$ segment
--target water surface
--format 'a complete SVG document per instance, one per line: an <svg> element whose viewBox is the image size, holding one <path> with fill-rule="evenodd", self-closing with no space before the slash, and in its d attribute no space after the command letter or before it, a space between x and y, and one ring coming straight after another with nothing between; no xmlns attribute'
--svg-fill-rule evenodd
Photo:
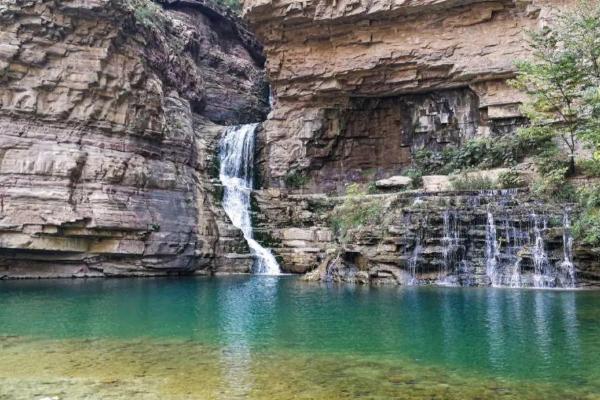
<svg viewBox="0 0 600 400"><path fill-rule="evenodd" d="M0 400L54 397L61 399L294 399L600 399L600 291L555 291L479 288L382 287L378 288L309 284L292 277L217 277L213 278L40 281L0 282Z"/></svg>

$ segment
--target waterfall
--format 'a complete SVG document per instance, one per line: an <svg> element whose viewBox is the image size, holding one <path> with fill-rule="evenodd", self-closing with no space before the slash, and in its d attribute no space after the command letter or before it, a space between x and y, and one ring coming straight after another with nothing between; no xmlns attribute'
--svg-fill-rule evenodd
<svg viewBox="0 0 600 400"><path fill-rule="evenodd" d="M416 276L418 260L420 253L422 249L420 236L418 233L415 239L415 245L412 253L410 258L408 262L408 266L411 277L410 282L409 280L409 285L415 285L419 283L417 276Z"/></svg>
<svg viewBox="0 0 600 400"><path fill-rule="evenodd" d="M498 260L499 252L497 240L497 232L493 214L488 211L487 213L486 236L486 247L485 251L486 265L486 274L490 279L492 286L498 286Z"/></svg>
<svg viewBox="0 0 600 400"><path fill-rule="evenodd" d="M551 287L552 278L550 275L548 257L545 248L545 244L542 231L546 229L547 220L543 219L540 224L538 215L533 212L532 216L535 239L533 251L534 270L533 279L533 286L537 288Z"/></svg>
<svg viewBox="0 0 600 400"><path fill-rule="evenodd" d="M575 270L572 253L573 242L573 238L571 235L571 226L568 212L565 212L563 219L563 251L564 257L562 262L560 265L560 281L563 287L571 288L575 288Z"/></svg>
<svg viewBox="0 0 600 400"><path fill-rule="evenodd" d="M442 241L443 267L438 276L438 283L443 284L450 284L449 276L452 272L451 270L456 260L457 253L460 247L460 227L457 213L446 209L443 214L443 234Z"/></svg>
<svg viewBox="0 0 600 400"><path fill-rule="evenodd" d="M253 237L250 210L250 198L253 185L254 163L254 152L255 130L259 124L247 124L236 126L228 127L221 142L220 155L220 179L224 187L223 206L233 225L241 230L255 258L253 272L258 274L275 275L280 274L280 268L271 252L260 245Z"/></svg>

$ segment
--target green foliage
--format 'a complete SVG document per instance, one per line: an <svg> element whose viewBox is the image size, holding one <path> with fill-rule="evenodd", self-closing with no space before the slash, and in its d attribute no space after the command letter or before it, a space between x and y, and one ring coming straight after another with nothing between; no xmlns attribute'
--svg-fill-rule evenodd
<svg viewBox="0 0 600 400"><path fill-rule="evenodd" d="M347 234L350 229L357 229L369 225L377 225L382 221L383 215L383 206L380 199L368 197L364 188L357 184L352 184L347 187L345 199L343 203L335 207L330 218L330 221L333 229L343 242L347 239Z"/></svg>
<svg viewBox="0 0 600 400"><path fill-rule="evenodd" d="M572 185L567 181L567 177L571 169L570 160L564 158L564 156L556 146L552 146L547 148L535 158L536 166L540 176L533 184L533 192L538 196L548 201L573 201L575 195L575 191Z"/></svg>
<svg viewBox="0 0 600 400"><path fill-rule="evenodd" d="M128 7L133 10L136 22L137 23L147 28L155 28L161 30L170 27L171 21L164 13L161 6L151 0L125 0Z"/></svg>
<svg viewBox="0 0 600 400"><path fill-rule="evenodd" d="M530 33L530 45L533 50L533 58L528 61L517 62L518 76L513 85L529 94L529 100L522 109L532 124L525 131L543 131L561 139L569 152L569 174L574 172L577 139L582 139L595 148L600 142L600 2L582 2L575 11L564 13L558 17L558 22L555 27Z"/></svg>
<svg viewBox="0 0 600 400"><path fill-rule="evenodd" d="M551 144L551 137L547 135L529 133L522 135L518 135L495 138L473 139L466 142L459 148L447 148L440 152L433 152L425 149L417 151L415 155L415 166L424 174L447 174L472 168L479 168L484 169L513 166L522 160L525 156L533 154L546 148Z"/></svg>
<svg viewBox="0 0 600 400"><path fill-rule="evenodd" d="M522 177L520 173L514 170L510 170L502 173L498 176L498 183L499 187L503 189L516 188L522 187L526 184Z"/></svg>
<svg viewBox="0 0 600 400"><path fill-rule="evenodd" d="M423 175L422 171L416 168L410 168L408 169L403 171L402 175L409 177L412 179L411 186L412 189L417 189L423 186L423 181L422 177Z"/></svg>
<svg viewBox="0 0 600 400"><path fill-rule="evenodd" d="M294 189L302 188L309 182L310 178L305 174L301 172L295 170L289 172L284 179L286 187Z"/></svg>
<svg viewBox="0 0 600 400"><path fill-rule="evenodd" d="M581 212L574 224L573 232L577 240L584 244L595 246L600 246L600 187L580 189L578 193L578 200L581 210Z"/></svg>
<svg viewBox="0 0 600 400"><path fill-rule="evenodd" d="M379 192L375 182L371 182L367 184L367 191L366 189L367 194L375 194Z"/></svg>
<svg viewBox="0 0 600 400"><path fill-rule="evenodd" d="M470 191L481 190L496 189L498 185L491 179L480 174L468 175L459 175L451 177L450 182L452 189L458 191Z"/></svg>
<svg viewBox="0 0 600 400"><path fill-rule="evenodd" d="M231 9L233 11L238 14L241 12L242 8L242 4L240 0L217 0L217 3L227 7Z"/></svg>
<svg viewBox="0 0 600 400"><path fill-rule="evenodd" d="M577 170L582 174L589 177L600 177L600 160L592 159L587 159L585 160L579 160L577 163Z"/></svg>

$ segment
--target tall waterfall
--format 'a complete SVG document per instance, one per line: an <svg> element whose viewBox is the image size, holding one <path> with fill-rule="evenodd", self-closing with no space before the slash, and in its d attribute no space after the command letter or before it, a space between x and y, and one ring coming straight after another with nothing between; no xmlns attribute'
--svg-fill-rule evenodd
<svg viewBox="0 0 600 400"><path fill-rule="evenodd" d="M280 269L278 264L271 252L260 245L253 237L250 210L250 198L253 185L254 163L254 151L255 133L258 123L227 127L221 143L220 154L220 179L224 187L223 206L233 225L241 230L255 258L253 272L257 274L274 275L280 274Z"/></svg>

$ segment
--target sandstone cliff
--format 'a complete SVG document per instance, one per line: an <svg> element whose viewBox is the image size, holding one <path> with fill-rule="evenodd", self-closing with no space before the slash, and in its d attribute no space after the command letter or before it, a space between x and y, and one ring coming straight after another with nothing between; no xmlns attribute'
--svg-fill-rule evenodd
<svg viewBox="0 0 600 400"><path fill-rule="evenodd" d="M234 264L229 261L242 248L239 233L229 225L216 203L219 197L211 183L217 166L213 159L221 125L261 120L266 111L261 48L238 19L208 1L163 1L163 6L146 0L21 0L0 2L0 277L135 275L247 270L247 257Z"/></svg>
<svg viewBox="0 0 600 400"><path fill-rule="evenodd" d="M303 272L318 268L311 276L317 279L372 283L446 282L452 284L504 285L543 286L538 279L547 272L552 285L570 285L564 274L577 274L578 285L597 284L600 275L597 268L598 250L575 248L576 270L566 271L572 267L567 204L560 207L540 203L526 193L425 193L449 189L448 185L428 184L419 192L370 195L364 200L384 215L378 223L357 224L356 229L343 237L332 226L332 209L346 199L334 195L343 193L349 182L367 182L398 175L411 166L419 149L441 151L447 146L458 147L473 138L510 136L526 121L518 109L525 97L507 82L515 76L515 61L530 57L526 34L552 23L556 11L574 6L574 1L542 0L472 0L278 1L246 0L244 14L265 46L267 73L275 99L273 109L263 127L261 141L264 182L269 189L256 194L263 215L256 218L264 241L276 249L287 271ZM442 181L446 177L426 177Z"/></svg>
<svg viewBox="0 0 600 400"><path fill-rule="evenodd" d="M425 145L444 146L448 144L459 145L463 141L476 135L487 136L510 132L522 122L518 107L524 96L510 87L506 81L515 75L514 61L528 56L525 30L541 28L550 21L555 8L569 6L573 1L543 0L479 0L365 1L345 0L273 1L249 0L245 3L245 15L264 44L267 58L267 73L277 100L265 126L265 170L271 184L278 186L292 169L308 172L317 191L335 189L361 170L378 168L380 176L388 176L410 163L412 153Z"/></svg>

